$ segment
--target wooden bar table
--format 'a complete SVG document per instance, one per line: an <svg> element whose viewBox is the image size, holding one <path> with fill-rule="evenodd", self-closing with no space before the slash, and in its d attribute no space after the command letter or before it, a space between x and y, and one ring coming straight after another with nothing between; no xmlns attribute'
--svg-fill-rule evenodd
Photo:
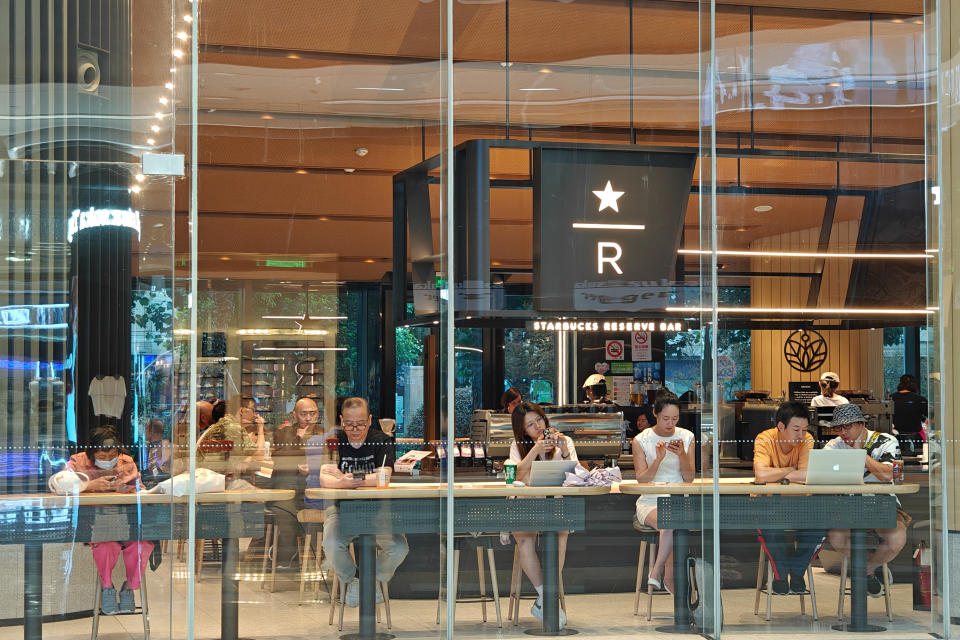
<svg viewBox="0 0 960 640"><path fill-rule="evenodd" d="M0 544L22 544L24 549L24 640L40 640L42 636L42 598L43 544L50 543L94 542L138 540L186 539L188 528L188 497L140 493L86 493L69 496L46 494L0 494ZM196 538L223 538L221 633L222 640L237 640L239 583L236 576L239 553L239 538L262 536L264 503L293 499L293 490L238 490L197 494Z"/></svg>
<svg viewBox="0 0 960 640"><path fill-rule="evenodd" d="M537 531L543 533L544 611L542 629L526 630L529 635L571 635L578 632L571 629L561 629L559 622L559 557L558 532L583 530L585 526L585 497L608 494L611 487L517 487L499 482L454 483L454 533L490 531ZM389 488L331 489L306 489L306 499L338 500L341 534L359 536L360 625L359 633L342 635L342 640L388 640L392 635L375 632L375 536L379 533L447 533L446 510L447 485L443 483L395 484ZM519 497L528 498L523 500L510 500Z"/></svg>
<svg viewBox="0 0 960 640"><path fill-rule="evenodd" d="M878 528L893 528L896 524L897 494L917 493L920 485L871 483L841 486L790 484L755 484L743 478L719 480L719 526L721 530L786 529L850 529L851 616L848 623L835 625L833 629L854 632L880 632L886 628L867 623L866 584L867 531ZM674 530L674 624L656 630L671 633L690 633L692 622L688 606L689 586L685 563L688 547L689 531L713 527L712 479L704 479L691 483L660 485L662 484L627 482L619 485L618 492L631 495L661 494L658 503L658 528Z"/></svg>

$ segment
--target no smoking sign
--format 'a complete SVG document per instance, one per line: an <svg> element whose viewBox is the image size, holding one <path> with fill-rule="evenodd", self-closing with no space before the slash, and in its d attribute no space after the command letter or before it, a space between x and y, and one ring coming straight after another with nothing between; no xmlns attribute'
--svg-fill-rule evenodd
<svg viewBox="0 0 960 640"><path fill-rule="evenodd" d="M606 360L624 360L625 343L624 340L606 340L605 352L606 352Z"/></svg>

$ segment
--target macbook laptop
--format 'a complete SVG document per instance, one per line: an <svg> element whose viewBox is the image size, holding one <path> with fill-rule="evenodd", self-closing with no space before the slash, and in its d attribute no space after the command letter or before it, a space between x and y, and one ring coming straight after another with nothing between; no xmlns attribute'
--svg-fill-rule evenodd
<svg viewBox="0 0 960 640"><path fill-rule="evenodd" d="M571 460L566 460L544 461L536 460L532 462L528 486L561 486L565 478L565 473L572 472L577 463Z"/></svg>
<svg viewBox="0 0 960 640"><path fill-rule="evenodd" d="M809 455L805 485L858 485L863 483L865 464L866 450L862 449L852 450L831 450L822 449L811 451Z"/></svg>

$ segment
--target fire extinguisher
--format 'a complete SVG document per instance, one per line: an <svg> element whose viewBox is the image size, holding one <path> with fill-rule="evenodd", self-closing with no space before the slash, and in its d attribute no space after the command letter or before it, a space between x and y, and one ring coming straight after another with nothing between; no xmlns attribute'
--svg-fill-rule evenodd
<svg viewBox="0 0 960 640"><path fill-rule="evenodd" d="M913 605L913 609L919 611L929 611L931 607L932 580L931 575L930 554L925 542L922 538L914 553Z"/></svg>

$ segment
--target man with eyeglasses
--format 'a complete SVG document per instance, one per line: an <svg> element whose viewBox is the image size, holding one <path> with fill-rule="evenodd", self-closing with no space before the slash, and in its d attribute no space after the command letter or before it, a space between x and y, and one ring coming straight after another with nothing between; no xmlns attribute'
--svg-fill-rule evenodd
<svg viewBox="0 0 960 640"><path fill-rule="evenodd" d="M840 435L825 444L824 449L867 449L864 474L864 482L892 482L894 465L902 457L897 439L892 435L873 431L866 428L866 418L858 405L848 404L836 408L830 425L839 429ZM906 541L906 529L912 518L901 509L898 501L896 526L889 529L878 529L874 532L879 538L879 544L869 555L867 561L867 592L873 597L881 597L884 583L883 565L893 560L904 546ZM850 529L836 529L828 532L828 538L832 546L843 555L850 555ZM887 583L892 583L892 577L888 569Z"/></svg>
<svg viewBox="0 0 960 640"><path fill-rule="evenodd" d="M376 473L381 467L391 476L395 458L395 445L391 438L378 429L371 429L371 416L367 400L352 396L343 402L340 419L341 429L338 434L336 446L337 463L322 465L320 472L320 481L323 488L354 489L364 486L377 486ZM339 530L337 506L331 505L326 510L323 532L323 549L346 590L345 601L348 606L355 607L359 605L359 583L356 565L349 552L349 545L358 536L342 535ZM376 543L380 550L376 563L376 602L384 601L379 583L389 581L408 553L406 536L384 533L376 536Z"/></svg>

